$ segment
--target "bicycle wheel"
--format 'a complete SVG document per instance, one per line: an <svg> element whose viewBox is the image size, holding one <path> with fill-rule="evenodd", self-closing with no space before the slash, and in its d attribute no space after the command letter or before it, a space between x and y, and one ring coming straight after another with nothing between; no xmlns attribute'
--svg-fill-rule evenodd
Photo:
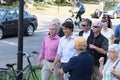
<svg viewBox="0 0 120 80"><path fill-rule="evenodd" d="M33 70L29 72L28 77L28 79L26 80L41 80L41 68L37 67L33 67Z"/></svg>
<svg viewBox="0 0 120 80"><path fill-rule="evenodd" d="M82 29L81 22L78 22L77 25L79 29Z"/></svg>
<svg viewBox="0 0 120 80"><path fill-rule="evenodd" d="M7 70L3 69L0 71L0 80L15 80L15 78L12 74L10 70L6 69Z"/></svg>
<svg viewBox="0 0 120 80"><path fill-rule="evenodd" d="M68 18L64 21L69 21L73 23L74 25L74 23L72 18Z"/></svg>

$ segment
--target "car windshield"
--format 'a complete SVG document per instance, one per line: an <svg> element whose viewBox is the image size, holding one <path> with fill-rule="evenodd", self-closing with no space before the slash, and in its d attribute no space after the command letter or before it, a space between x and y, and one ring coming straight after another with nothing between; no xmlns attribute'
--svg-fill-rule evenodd
<svg viewBox="0 0 120 80"><path fill-rule="evenodd" d="M0 20L3 19L4 15L5 17L6 12L7 11L0 10Z"/></svg>
<svg viewBox="0 0 120 80"><path fill-rule="evenodd" d="M105 2L104 7L104 11L111 10L113 10L118 4L118 2Z"/></svg>

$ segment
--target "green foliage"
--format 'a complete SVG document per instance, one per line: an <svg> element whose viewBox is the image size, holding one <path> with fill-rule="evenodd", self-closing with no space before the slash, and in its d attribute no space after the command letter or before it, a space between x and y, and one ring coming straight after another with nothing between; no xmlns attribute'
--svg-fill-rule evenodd
<svg viewBox="0 0 120 80"><path fill-rule="evenodd" d="M106 7L110 8L114 7L116 3L117 2L105 2L105 7L108 8Z"/></svg>
<svg viewBox="0 0 120 80"><path fill-rule="evenodd" d="M60 3L60 4L64 2L66 0L55 0L54 2L58 4Z"/></svg>

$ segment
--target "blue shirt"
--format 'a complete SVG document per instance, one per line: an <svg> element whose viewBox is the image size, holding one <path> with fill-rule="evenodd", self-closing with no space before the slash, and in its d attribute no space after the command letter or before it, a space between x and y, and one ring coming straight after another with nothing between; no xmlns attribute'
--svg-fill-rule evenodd
<svg viewBox="0 0 120 80"><path fill-rule="evenodd" d="M82 2L78 1L76 4L77 7L81 7L80 11L85 11L85 8Z"/></svg>
<svg viewBox="0 0 120 80"><path fill-rule="evenodd" d="M72 57L69 62L62 67L62 68L65 73L69 72L70 76L70 79L68 80L91 80L91 78L93 67L94 61L93 63L93 58L90 54L86 52L83 52L81 53L77 56Z"/></svg>
<svg viewBox="0 0 120 80"><path fill-rule="evenodd" d="M114 34L115 38L116 38L120 39L120 24L119 24L116 29L115 32L115 36Z"/></svg>
<svg viewBox="0 0 120 80"><path fill-rule="evenodd" d="M76 37L75 35L72 35L71 38L67 39L69 38L66 38L66 36L63 36L60 40L58 48L57 55L58 53L61 57L60 61L63 63L67 63L71 57L76 56L77 56L77 52L74 47L74 41Z"/></svg>

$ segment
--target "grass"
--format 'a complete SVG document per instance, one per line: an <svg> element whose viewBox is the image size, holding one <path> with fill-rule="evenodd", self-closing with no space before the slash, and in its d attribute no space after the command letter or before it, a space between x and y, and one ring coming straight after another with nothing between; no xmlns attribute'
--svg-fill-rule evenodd
<svg viewBox="0 0 120 80"><path fill-rule="evenodd" d="M35 73L36 73L39 79L40 80L41 80L41 73L42 75L41 70L42 68L38 66L34 66L35 70L36 69ZM52 75L50 80L54 80L54 79L53 75ZM34 80L32 76L30 79L30 80ZM28 80L28 76L27 74L26 80Z"/></svg>

